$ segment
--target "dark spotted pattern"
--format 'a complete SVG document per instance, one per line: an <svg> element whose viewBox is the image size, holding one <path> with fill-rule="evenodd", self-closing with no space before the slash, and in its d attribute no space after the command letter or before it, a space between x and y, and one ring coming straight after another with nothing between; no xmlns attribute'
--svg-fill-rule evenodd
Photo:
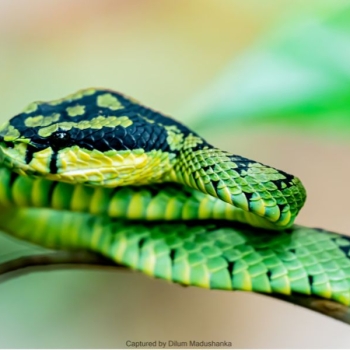
<svg viewBox="0 0 350 350"><path fill-rule="evenodd" d="M92 95L84 96L78 99L70 100L63 100L58 104L53 104L49 102L39 102L38 107L35 111L28 113L21 113L10 120L10 124L19 131L22 138L30 139L30 144L38 150L52 146L57 149L68 147L75 145L90 150L96 149L103 152L111 150L129 150L142 149L147 152L155 149L168 152L170 149L167 138L166 126L176 126L183 135L187 136L190 132L184 125L153 110L137 103L118 93L107 90L97 90ZM30 117L35 117L39 115L46 117L51 116L55 114L60 114L59 120L52 123L53 124L65 122L78 122L92 119L101 116L107 117L112 116L120 117L126 116L133 122L129 127L118 126L113 128L107 127L103 127L100 129L88 129L82 130L74 127L69 130L64 132L68 134L68 138L63 138L61 142L57 142L55 133L48 137L42 137L38 133L42 126L28 127L24 122ZM117 98L123 108L113 110L107 107L102 107L97 105L97 97L107 93ZM72 117L67 112L67 108L76 106L78 105L84 106L85 110L83 114Z"/></svg>

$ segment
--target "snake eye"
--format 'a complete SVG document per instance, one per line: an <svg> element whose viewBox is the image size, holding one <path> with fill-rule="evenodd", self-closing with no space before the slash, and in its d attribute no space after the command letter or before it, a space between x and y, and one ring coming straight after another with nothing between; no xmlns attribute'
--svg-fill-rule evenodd
<svg viewBox="0 0 350 350"><path fill-rule="evenodd" d="M70 139L70 134L64 131L57 131L52 134L50 138L50 142L52 146L52 147L56 148L65 147Z"/></svg>

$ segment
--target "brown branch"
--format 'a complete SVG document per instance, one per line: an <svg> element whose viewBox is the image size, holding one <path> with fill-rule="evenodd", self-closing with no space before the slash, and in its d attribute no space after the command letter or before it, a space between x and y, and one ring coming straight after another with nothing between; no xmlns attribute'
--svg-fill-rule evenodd
<svg viewBox="0 0 350 350"><path fill-rule="evenodd" d="M127 270L127 268L121 265L118 265L112 261L100 255L86 251L56 251L49 253L33 254L16 258L0 263L0 282L12 278L17 277L29 272L51 269L58 269L65 268L71 265L76 267L103 268L109 267L115 269L120 269Z"/></svg>
<svg viewBox="0 0 350 350"><path fill-rule="evenodd" d="M115 264L114 262L95 253L84 251L56 251L48 253L34 254L20 257L1 263L0 264L0 281L2 281L28 273L39 270L56 269L64 268L71 265L75 267L102 268L110 268L127 271L131 271L124 266ZM333 301L312 296L308 296L300 294L291 296L278 294L264 294L264 295L285 301L317 312L350 325L350 309L346 306Z"/></svg>
<svg viewBox="0 0 350 350"><path fill-rule="evenodd" d="M332 300L325 299L318 297L299 294L290 295L274 294L263 294L265 295L291 303L317 312L345 323L350 325L350 307L344 305Z"/></svg>

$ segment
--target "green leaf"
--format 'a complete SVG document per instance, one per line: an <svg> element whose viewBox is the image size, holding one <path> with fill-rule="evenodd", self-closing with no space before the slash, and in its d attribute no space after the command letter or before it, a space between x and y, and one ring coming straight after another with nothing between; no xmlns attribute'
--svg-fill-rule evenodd
<svg viewBox="0 0 350 350"><path fill-rule="evenodd" d="M193 100L182 113L183 117L190 116L194 120L193 127L204 130L223 126L227 127L230 121L235 124L260 123L293 125L298 128L310 127L314 130L330 132L348 132L350 128L350 7L342 8L327 15L307 16L276 28L274 33L270 33L250 50L229 64L220 75Z"/></svg>

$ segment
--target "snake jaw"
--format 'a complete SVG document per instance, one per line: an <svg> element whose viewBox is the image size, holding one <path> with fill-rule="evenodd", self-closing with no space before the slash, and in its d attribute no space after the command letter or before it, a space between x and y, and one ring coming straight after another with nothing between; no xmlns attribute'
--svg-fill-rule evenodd
<svg viewBox="0 0 350 350"><path fill-rule="evenodd" d="M73 184L80 183L95 186L111 187L131 185L141 185L160 182L163 177L172 167L175 160L175 154L164 152L157 150L146 152L142 150L128 151L117 151L101 152L97 150L92 151L75 146L67 149L56 151L50 147L42 149L37 149L26 142L22 142L18 139L13 142L0 142L0 162L10 168L14 171L22 175L42 177L49 180L60 181Z"/></svg>
<svg viewBox="0 0 350 350"><path fill-rule="evenodd" d="M174 156L160 151L145 152L141 150L133 151L118 151L102 152L95 150L91 151L74 146L71 149L58 151L57 156L58 174L49 174L47 178L73 183L82 183L95 186L112 187L131 185L141 185L159 182L163 176L172 166Z"/></svg>

